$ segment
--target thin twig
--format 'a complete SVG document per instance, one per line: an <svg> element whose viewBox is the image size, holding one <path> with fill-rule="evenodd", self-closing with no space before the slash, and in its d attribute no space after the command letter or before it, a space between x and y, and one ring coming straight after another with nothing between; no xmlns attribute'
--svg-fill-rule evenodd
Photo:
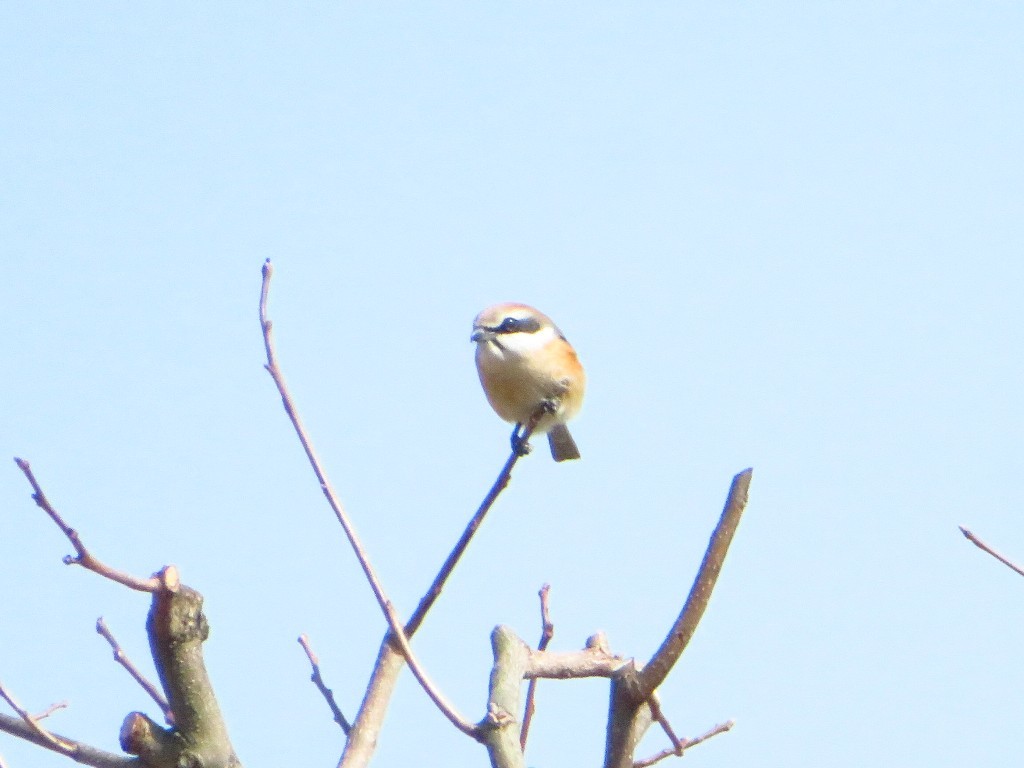
<svg viewBox="0 0 1024 768"><path fill-rule="evenodd" d="M659 723L671 742L676 755L681 755L685 748L683 740L679 739L667 718L664 714L661 707L659 698L655 692L650 698L647 703L655 720Z"/></svg>
<svg viewBox="0 0 1024 768"><path fill-rule="evenodd" d="M312 668L311 680L323 696L332 712L336 723L340 726L346 736L351 732L351 726L336 702L332 690L326 686L321 674L318 658L311 647L307 635L303 634L299 636L298 641L303 648Z"/></svg>
<svg viewBox="0 0 1024 768"><path fill-rule="evenodd" d="M267 360L265 368L272 377L282 399L283 406L292 423L326 499L343 529L348 540L390 628L393 640L399 646L409 665L411 672L434 703L456 728L475 739L480 740L479 729L459 714L427 676L413 653L401 623L377 576L350 520L333 489L318 458L310 438L295 407L277 362L272 333L272 324L267 315L267 304L270 282L273 272L271 261L267 259L262 269L262 282L259 306L259 313Z"/></svg>
<svg viewBox="0 0 1024 768"><path fill-rule="evenodd" d="M417 630L428 612L441 593L445 584L486 515L500 494L509 484L512 471L518 461L525 454L513 449L490 489L464 530L462 535L449 554L428 590L420 601L405 627L406 634L411 637ZM531 417L520 436L521 443L526 444L546 410L542 405Z"/></svg>
<svg viewBox="0 0 1024 768"><path fill-rule="evenodd" d="M673 756L681 756L686 750L711 738L717 735L728 731L735 725L735 721L730 720L724 723L717 725L702 735L691 739L683 740L677 748L670 749L666 749L650 757L633 763L633 768L646 768L666 758Z"/></svg>
<svg viewBox="0 0 1024 768"><path fill-rule="evenodd" d="M12 695L5 688L0 682L0 695L15 711L37 736L44 740L52 749L70 757L76 753L76 745L58 738L40 725L34 717L16 701Z"/></svg>
<svg viewBox="0 0 1024 768"><path fill-rule="evenodd" d="M964 536L978 547L989 554L1020 575L1024 576L1024 568L1019 566L1003 555L996 551L965 527L959 526L960 529Z"/></svg>
<svg viewBox="0 0 1024 768"><path fill-rule="evenodd" d="M67 538L75 549L76 555L66 555L63 559L63 563L79 565L104 577L138 591L152 593L162 588L161 581L155 577L142 579L117 570L100 561L91 554L82 542L76 530L69 526L50 504L32 471L29 462L17 457L13 460L26 477L33 488L32 498L39 507L44 510Z"/></svg>
<svg viewBox="0 0 1024 768"><path fill-rule="evenodd" d="M545 651L554 634L554 626L550 618L549 605L548 599L551 585L544 583L538 593L540 603L542 631L537 649L541 652ZM520 748L525 752L529 729L535 712L535 695L538 678L530 678L528 685L524 715L520 735Z"/></svg>
<svg viewBox="0 0 1024 768"><path fill-rule="evenodd" d="M166 723L174 725L174 716L168 701L156 686L143 675L126 654L104 621L103 617L98 617L95 630L108 642L113 652L113 657L145 691L159 707L163 713Z"/></svg>
<svg viewBox="0 0 1024 768"><path fill-rule="evenodd" d="M68 701L61 701L50 705L45 710L33 716L33 719L37 721L47 718L56 711L68 708L69 705Z"/></svg>

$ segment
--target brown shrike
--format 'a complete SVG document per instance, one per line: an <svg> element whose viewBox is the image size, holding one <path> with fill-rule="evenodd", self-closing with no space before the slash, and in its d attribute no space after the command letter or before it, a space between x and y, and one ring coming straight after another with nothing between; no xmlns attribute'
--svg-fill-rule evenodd
<svg viewBox="0 0 1024 768"><path fill-rule="evenodd" d="M523 454L530 450L522 439L522 431L537 411L543 407L544 412L534 428L535 434L547 433L552 456L556 462L580 458L580 453L565 424L581 408L585 386L585 375L575 351L549 317L525 304L503 303L486 308L475 318L471 339L476 345L476 363L480 380L490 405L502 419L515 425L512 436L513 449Z"/></svg>

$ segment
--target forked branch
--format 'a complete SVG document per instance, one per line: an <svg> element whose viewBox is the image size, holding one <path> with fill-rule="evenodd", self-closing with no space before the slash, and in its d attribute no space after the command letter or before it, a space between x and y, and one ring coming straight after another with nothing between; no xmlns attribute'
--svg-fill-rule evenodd
<svg viewBox="0 0 1024 768"><path fill-rule="evenodd" d="M613 679L607 732L605 768L632 768L634 752L642 736L655 719L651 696L663 682L686 648L706 608L747 502L752 470L748 469L736 475L733 479L722 514L711 537L703 559L683 609L661 645L648 663L638 670L635 665L629 664Z"/></svg>

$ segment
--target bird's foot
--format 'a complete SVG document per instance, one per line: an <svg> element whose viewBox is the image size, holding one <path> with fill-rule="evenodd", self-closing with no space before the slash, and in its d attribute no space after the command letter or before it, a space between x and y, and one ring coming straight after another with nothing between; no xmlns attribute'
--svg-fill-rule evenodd
<svg viewBox="0 0 1024 768"><path fill-rule="evenodd" d="M532 449L527 439L525 439L522 433L522 424L517 424L514 429L510 439L512 451L520 457L528 455Z"/></svg>

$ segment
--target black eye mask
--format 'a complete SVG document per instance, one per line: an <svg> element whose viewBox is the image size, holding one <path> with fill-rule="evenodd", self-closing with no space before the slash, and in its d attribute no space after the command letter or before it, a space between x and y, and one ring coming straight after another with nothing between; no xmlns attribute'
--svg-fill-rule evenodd
<svg viewBox="0 0 1024 768"><path fill-rule="evenodd" d="M540 330L541 326L540 322L533 318L524 318L506 317L499 326L488 329L496 333L507 334L520 332L525 333L534 333Z"/></svg>

